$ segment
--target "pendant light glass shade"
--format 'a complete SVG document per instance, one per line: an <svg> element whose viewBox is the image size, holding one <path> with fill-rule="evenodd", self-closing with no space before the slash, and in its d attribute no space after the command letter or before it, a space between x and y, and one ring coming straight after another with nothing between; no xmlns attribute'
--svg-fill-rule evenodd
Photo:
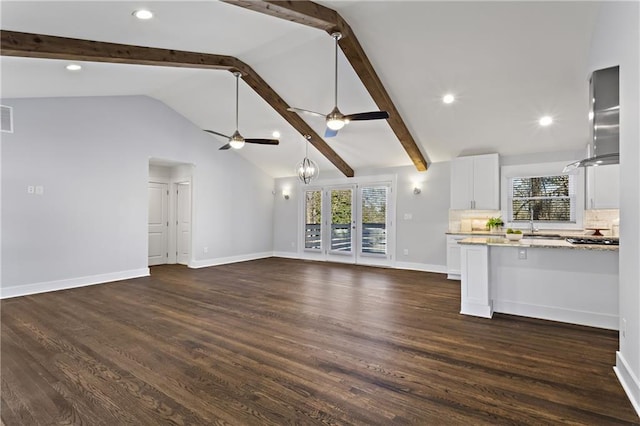
<svg viewBox="0 0 640 426"><path fill-rule="evenodd" d="M319 169L316 163L308 158L306 156L296 167L297 174L299 178L303 183L308 184L314 179L318 177L319 173Z"/></svg>
<svg viewBox="0 0 640 426"><path fill-rule="evenodd" d="M309 184L312 180L317 178L319 174L319 168L317 164L313 161L308 158L308 141L310 137L307 136L306 150L304 159L296 165L296 172L300 180L305 184Z"/></svg>

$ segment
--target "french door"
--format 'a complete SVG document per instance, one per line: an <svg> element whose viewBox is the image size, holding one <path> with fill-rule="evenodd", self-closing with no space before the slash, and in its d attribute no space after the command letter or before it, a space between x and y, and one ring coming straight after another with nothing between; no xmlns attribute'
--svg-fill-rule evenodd
<svg viewBox="0 0 640 426"><path fill-rule="evenodd" d="M304 229L304 249L306 257L341 262L382 265L389 265L392 259L390 247L392 224L389 214L391 201L391 185L387 183L366 185L345 185L304 189L303 203Z"/></svg>

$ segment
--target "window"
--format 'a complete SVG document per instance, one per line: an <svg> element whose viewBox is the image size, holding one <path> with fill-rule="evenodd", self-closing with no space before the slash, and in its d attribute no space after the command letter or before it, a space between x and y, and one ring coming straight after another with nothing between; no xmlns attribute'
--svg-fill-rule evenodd
<svg viewBox="0 0 640 426"><path fill-rule="evenodd" d="M305 249L319 250L321 249L322 231L321 227L322 215L322 193L319 189L314 191L305 191Z"/></svg>
<svg viewBox="0 0 640 426"><path fill-rule="evenodd" d="M352 222L352 189L333 189L330 191L331 197L331 250L350 253L352 249L352 236L351 232Z"/></svg>
<svg viewBox="0 0 640 426"><path fill-rule="evenodd" d="M362 187L362 235L361 250L363 254L387 255L387 198L388 186L376 186L374 187Z"/></svg>
<svg viewBox="0 0 640 426"><path fill-rule="evenodd" d="M537 222L558 223L576 223L576 200L575 175L552 175L550 176L520 177L513 177L509 179L508 203L510 222L523 222L533 220Z"/></svg>

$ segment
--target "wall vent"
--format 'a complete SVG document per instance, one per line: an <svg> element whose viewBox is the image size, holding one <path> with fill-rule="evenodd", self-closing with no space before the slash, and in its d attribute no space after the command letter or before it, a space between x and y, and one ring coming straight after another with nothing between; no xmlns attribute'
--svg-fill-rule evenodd
<svg viewBox="0 0 640 426"><path fill-rule="evenodd" d="M0 105L1 119L1 131L4 132L13 133L13 108L8 106Z"/></svg>

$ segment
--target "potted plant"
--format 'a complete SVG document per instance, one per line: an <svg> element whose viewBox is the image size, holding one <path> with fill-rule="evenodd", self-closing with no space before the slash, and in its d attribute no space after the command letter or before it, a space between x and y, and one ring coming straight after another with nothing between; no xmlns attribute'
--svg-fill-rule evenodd
<svg viewBox="0 0 640 426"><path fill-rule="evenodd" d="M501 227L505 224L501 218L502 217L492 217L487 220L486 226L490 232L499 232Z"/></svg>

